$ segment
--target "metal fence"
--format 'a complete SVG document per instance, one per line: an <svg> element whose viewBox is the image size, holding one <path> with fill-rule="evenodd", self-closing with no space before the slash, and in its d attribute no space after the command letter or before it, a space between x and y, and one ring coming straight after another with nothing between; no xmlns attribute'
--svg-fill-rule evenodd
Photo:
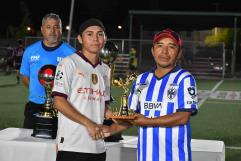
<svg viewBox="0 0 241 161"><path fill-rule="evenodd" d="M221 43L215 46L209 46L203 42L183 41L183 52L182 57L180 63L183 67L189 69L192 73L198 77L213 77L222 78L230 76L230 72L231 60L232 52L228 51L226 55L225 45ZM135 57L137 61L136 71L141 72L148 70L155 65L151 52L152 42L151 40L145 40L113 39L108 39L114 42L118 46L120 54L128 54L130 59ZM40 37L25 37L25 45L27 46L32 43L40 39ZM80 44L78 43L76 38L70 38L70 44L77 49L80 48ZM63 41L67 41L66 37L63 37Z"/></svg>

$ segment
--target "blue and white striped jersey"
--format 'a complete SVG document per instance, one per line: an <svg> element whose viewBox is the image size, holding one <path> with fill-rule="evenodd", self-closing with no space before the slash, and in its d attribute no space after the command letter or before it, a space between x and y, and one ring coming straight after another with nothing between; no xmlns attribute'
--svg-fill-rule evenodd
<svg viewBox="0 0 241 161"><path fill-rule="evenodd" d="M134 83L132 90L129 97L129 107L137 112L142 114L149 118L153 118L171 114L180 111L190 111L193 115L197 113L197 90L195 80L193 76L189 72L177 66L162 78L157 78L154 74L154 70L140 74ZM185 125L181 125L173 127L140 127L138 133L138 161L191 161L191 130L190 121Z"/></svg>

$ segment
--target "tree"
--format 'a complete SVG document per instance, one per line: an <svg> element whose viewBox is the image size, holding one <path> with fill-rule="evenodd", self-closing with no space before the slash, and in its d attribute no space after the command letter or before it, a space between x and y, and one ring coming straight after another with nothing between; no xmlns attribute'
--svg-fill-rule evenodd
<svg viewBox="0 0 241 161"><path fill-rule="evenodd" d="M220 43L224 42L226 47L227 48L232 49L233 41L233 30L229 28L214 28L212 31L213 34L206 37L205 39L205 43L209 46L215 46Z"/></svg>
<svg viewBox="0 0 241 161"><path fill-rule="evenodd" d="M20 11L22 16L22 20L20 24L18 26L10 25L7 27L8 35L10 37L17 39L22 38L28 35L29 35L29 33L31 32L27 31L27 27L31 25L30 14L28 7L24 1L20 1L19 3Z"/></svg>

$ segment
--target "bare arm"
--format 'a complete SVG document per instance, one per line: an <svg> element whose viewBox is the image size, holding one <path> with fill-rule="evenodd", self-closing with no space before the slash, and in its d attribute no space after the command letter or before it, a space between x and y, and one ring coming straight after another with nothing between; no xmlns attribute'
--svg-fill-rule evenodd
<svg viewBox="0 0 241 161"><path fill-rule="evenodd" d="M139 114L136 114L136 118L133 122L134 125L141 126L153 126L170 127L175 126L182 125L186 124L189 120L191 113L192 112L177 112L175 113L155 118L148 118L143 115Z"/></svg>
<svg viewBox="0 0 241 161"><path fill-rule="evenodd" d="M104 138L104 135L100 129L98 125L82 114L75 109L64 97L56 96L54 98L54 104L56 109L68 118L77 123L84 125L88 131L90 136L94 139L96 140L99 139Z"/></svg>
<svg viewBox="0 0 241 161"><path fill-rule="evenodd" d="M28 89L29 87L29 77L23 76L22 74L22 80L24 84Z"/></svg>
<svg viewBox="0 0 241 161"><path fill-rule="evenodd" d="M120 123L122 124L118 123L114 123L109 126L103 125L102 129L104 133L104 136L107 137L113 135L114 135L123 131L129 128L130 126L131 128L131 124L127 122L125 123ZM115 120L114 122L116 122Z"/></svg>

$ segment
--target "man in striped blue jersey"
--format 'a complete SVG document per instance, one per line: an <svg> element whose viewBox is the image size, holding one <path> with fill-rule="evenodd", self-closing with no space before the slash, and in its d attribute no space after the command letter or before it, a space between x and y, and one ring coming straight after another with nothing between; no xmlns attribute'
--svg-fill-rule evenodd
<svg viewBox="0 0 241 161"><path fill-rule="evenodd" d="M134 84L129 97L129 107L136 111L136 118L130 122L134 125L139 126L138 135L138 161L191 161L191 135L190 116L197 114L197 91L194 77L187 71L176 64L181 56L182 41L179 34L169 29L165 29L154 36L153 41L153 45L151 49L152 54L157 65L151 70L139 75ZM111 129L110 131L119 131L126 128L119 126Z"/></svg>

